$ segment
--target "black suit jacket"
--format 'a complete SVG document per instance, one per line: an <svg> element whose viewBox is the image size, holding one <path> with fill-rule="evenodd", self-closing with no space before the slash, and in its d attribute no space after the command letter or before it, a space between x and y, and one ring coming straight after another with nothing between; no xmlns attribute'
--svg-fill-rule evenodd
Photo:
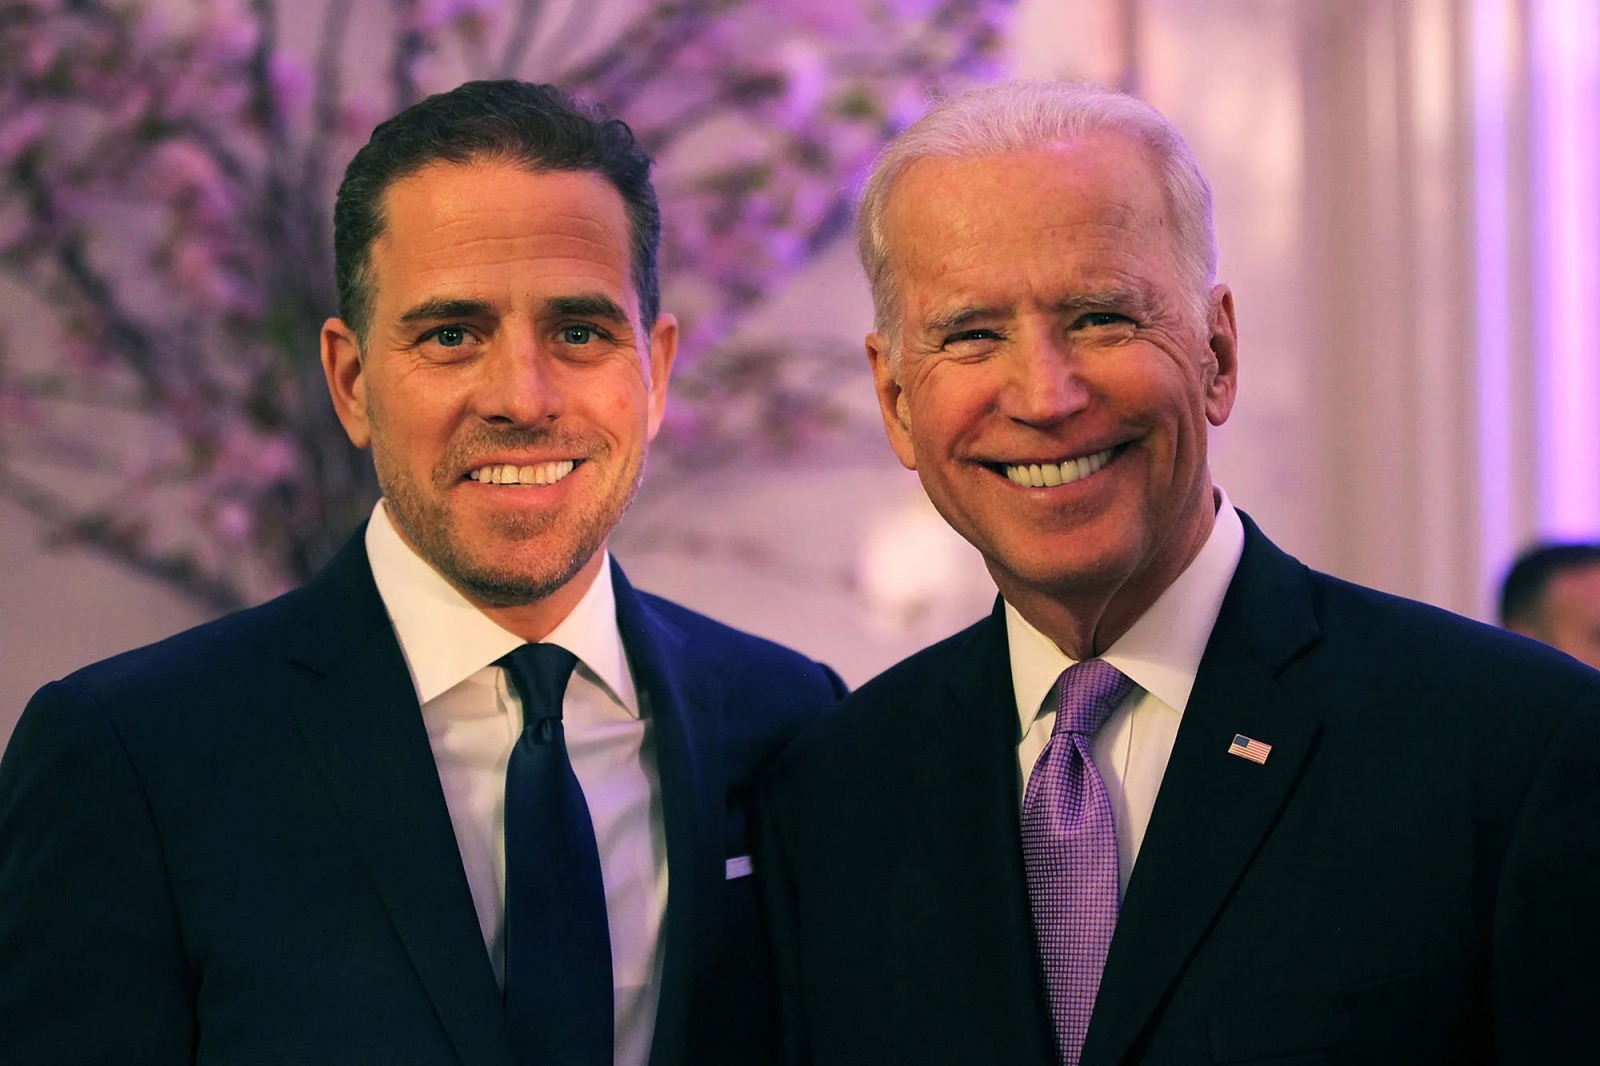
<svg viewBox="0 0 1600 1066"><path fill-rule="evenodd" d="M1208 643L1125 897L1084 1050L1084 1066L1130 1063L1556 1064L1600 1061L1600 674L1513 635L1312 572L1276 549L1246 520L1245 552ZM1002 616L996 614L871 681L803 736L770 776L761 838L790 1060L805 1063L1046 1064L1055 1060L1032 929L1019 838L1018 728ZM1236 733L1273 746L1262 766L1227 753Z"/></svg>
<svg viewBox="0 0 1600 1066"><path fill-rule="evenodd" d="M41 690L28 705L0 765L0 1060L9 1063L513 1063L511 1043L416 698L358 535L313 583L276 601L88 668ZM751 781L803 720L835 702L843 686L827 667L633 589L613 570L618 620L636 679L650 695L670 872L664 968L652 1066L691 1062L761 1062L770 1058L771 979L752 878L725 879L725 860L750 851L745 812Z"/></svg>

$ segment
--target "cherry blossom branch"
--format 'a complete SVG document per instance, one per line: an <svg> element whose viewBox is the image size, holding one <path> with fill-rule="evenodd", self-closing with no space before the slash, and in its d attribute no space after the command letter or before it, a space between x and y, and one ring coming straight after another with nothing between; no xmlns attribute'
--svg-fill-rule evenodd
<svg viewBox="0 0 1600 1066"><path fill-rule="evenodd" d="M117 522L112 516L98 511L83 512L78 505L19 476L0 463L0 496L14 503L43 524L49 532L47 544L87 548L137 574L149 577L220 613L246 605L240 591L228 582L203 573L191 558L175 553L153 554L143 540L142 530Z"/></svg>

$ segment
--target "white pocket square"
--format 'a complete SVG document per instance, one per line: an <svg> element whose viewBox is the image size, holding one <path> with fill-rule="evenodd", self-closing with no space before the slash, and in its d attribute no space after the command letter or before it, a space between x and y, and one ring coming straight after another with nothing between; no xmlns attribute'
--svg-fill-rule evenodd
<svg viewBox="0 0 1600 1066"><path fill-rule="evenodd" d="M753 873L753 866L751 856L741 856L731 857L726 860L726 880L732 880L748 876Z"/></svg>

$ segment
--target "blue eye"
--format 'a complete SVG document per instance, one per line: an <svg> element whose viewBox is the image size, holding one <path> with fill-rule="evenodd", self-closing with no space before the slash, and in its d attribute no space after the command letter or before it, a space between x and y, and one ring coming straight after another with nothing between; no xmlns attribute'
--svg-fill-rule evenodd
<svg viewBox="0 0 1600 1066"><path fill-rule="evenodd" d="M593 338L594 330L587 326L570 326L562 330L562 340L566 343L574 345L585 345Z"/></svg>

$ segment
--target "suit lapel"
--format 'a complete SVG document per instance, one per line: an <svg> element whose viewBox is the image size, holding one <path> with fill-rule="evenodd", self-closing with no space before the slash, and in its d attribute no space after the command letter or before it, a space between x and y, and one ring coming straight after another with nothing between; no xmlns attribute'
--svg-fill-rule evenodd
<svg viewBox="0 0 1600 1066"><path fill-rule="evenodd" d="M1319 724L1314 717L1297 706L1278 684L1277 673L1319 636L1303 566L1275 549L1245 516L1246 548L1205 652L1124 901L1083 1054L1084 1065L1120 1063L1135 1044L1251 861L1298 781ZM1229 753L1229 744L1238 733L1272 745L1269 757L1260 765Z"/></svg>
<svg viewBox="0 0 1600 1066"><path fill-rule="evenodd" d="M980 1039L994 1051L994 1061L1017 1063L1053 1061L1053 1043L1038 965L1021 850L1017 745L1019 729L1007 654L1003 610L998 601L992 616L972 630L973 639L952 664L942 707L912 709L917 721L907 725L908 761L915 788L915 824L923 835L916 852L946 910L945 932L955 939L960 958L969 964L961 992L970 999L974 1016L989 1024Z"/></svg>
<svg viewBox="0 0 1600 1066"><path fill-rule="evenodd" d="M361 530L306 590L290 658L310 671L311 682L291 700L299 725L414 968L462 1062L477 1064L513 1061L507 1027L413 686L367 562Z"/></svg>
<svg viewBox="0 0 1600 1066"><path fill-rule="evenodd" d="M613 561L612 569L618 624L639 688L648 695L669 862L668 902L664 923L665 952L651 1062L662 1064L682 1061L687 1038L687 1021L696 956L702 948L697 932L714 924L713 908L723 870L724 776L720 733L714 711L722 705L716 679L705 672L684 669L684 634L647 606Z"/></svg>

